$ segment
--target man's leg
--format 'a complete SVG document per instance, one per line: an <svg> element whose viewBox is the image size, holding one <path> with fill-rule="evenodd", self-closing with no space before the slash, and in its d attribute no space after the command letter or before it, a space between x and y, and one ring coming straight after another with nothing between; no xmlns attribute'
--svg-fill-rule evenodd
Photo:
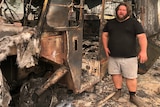
<svg viewBox="0 0 160 107"><path fill-rule="evenodd" d="M112 79L115 87L117 89L116 92L112 98L114 100L118 100L120 98L121 94L122 85L123 79L121 74L115 74L117 75L112 75Z"/></svg>
<svg viewBox="0 0 160 107"><path fill-rule="evenodd" d="M128 88L130 96L130 101L136 105L138 106L136 107L145 107L144 102L143 104L143 100L142 102L136 95L137 85L137 79L126 79L126 84Z"/></svg>
<svg viewBox="0 0 160 107"><path fill-rule="evenodd" d="M117 58L109 57L108 64L108 73L112 76L112 80L116 89L117 89L116 92L112 98L114 100L118 100L121 95L122 82L122 78L120 66L119 62L121 58Z"/></svg>
<svg viewBox="0 0 160 107"><path fill-rule="evenodd" d="M134 79L126 79L126 84L128 88L129 91L132 92L136 92L137 88L137 79L136 78Z"/></svg>
<svg viewBox="0 0 160 107"><path fill-rule="evenodd" d="M112 79L115 87L117 89L121 89L122 88L122 84L123 80L122 79L122 75L120 74L115 74L117 75L112 75Z"/></svg>

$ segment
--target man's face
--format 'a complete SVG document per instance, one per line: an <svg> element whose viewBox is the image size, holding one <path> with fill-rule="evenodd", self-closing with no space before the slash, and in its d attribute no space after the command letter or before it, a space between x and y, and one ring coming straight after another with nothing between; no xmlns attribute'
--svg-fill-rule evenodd
<svg viewBox="0 0 160 107"><path fill-rule="evenodd" d="M118 20L122 21L126 19L128 17L127 10L126 6L122 5L120 6L119 7L119 8L117 12L117 16Z"/></svg>

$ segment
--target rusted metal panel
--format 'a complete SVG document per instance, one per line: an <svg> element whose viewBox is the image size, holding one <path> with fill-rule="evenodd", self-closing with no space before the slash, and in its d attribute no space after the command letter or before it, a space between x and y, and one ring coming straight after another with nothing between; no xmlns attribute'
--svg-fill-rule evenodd
<svg viewBox="0 0 160 107"><path fill-rule="evenodd" d="M62 35L55 35L52 33L43 33L41 39L41 49L40 56L44 57L45 58L50 60L59 64L63 64L64 60L65 53L64 52L64 48L65 50L64 45L65 47L64 40L64 36Z"/></svg>
<svg viewBox="0 0 160 107"><path fill-rule="evenodd" d="M81 77L82 69L81 71L82 65L82 28L80 28L70 31L68 31L67 36L67 46L68 44L67 48L68 46L67 60L70 70L70 71L74 85L73 89L76 94L79 89L80 89L81 85Z"/></svg>

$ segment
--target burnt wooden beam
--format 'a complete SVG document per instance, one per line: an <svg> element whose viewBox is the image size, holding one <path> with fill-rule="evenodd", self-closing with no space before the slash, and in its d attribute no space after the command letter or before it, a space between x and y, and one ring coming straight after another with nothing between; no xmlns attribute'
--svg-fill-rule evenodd
<svg viewBox="0 0 160 107"><path fill-rule="evenodd" d="M106 103L115 93L116 92L113 92L107 96L103 99L101 100L97 103L97 107L103 107Z"/></svg>
<svg viewBox="0 0 160 107"><path fill-rule="evenodd" d="M61 67L53 73L49 79L43 84L42 85L39 89L34 92L38 95L41 95L44 91L48 89L48 87L49 87L58 81L61 77L65 75L68 71L67 67L63 66Z"/></svg>

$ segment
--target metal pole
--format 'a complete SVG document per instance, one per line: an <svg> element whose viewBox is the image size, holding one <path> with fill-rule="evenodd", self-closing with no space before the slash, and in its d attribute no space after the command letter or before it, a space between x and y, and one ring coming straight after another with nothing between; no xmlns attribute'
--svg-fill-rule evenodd
<svg viewBox="0 0 160 107"><path fill-rule="evenodd" d="M102 0L102 4L101 13L100 22L99 35L99 46L100 50L99 48L99 53L100 59L99 57L100 61L103 57L104 56L103 53L104 49L103 51L102 41L101 34L102 36L102 31L104 24L104 16L105 4L106 0Z"/></svg>

